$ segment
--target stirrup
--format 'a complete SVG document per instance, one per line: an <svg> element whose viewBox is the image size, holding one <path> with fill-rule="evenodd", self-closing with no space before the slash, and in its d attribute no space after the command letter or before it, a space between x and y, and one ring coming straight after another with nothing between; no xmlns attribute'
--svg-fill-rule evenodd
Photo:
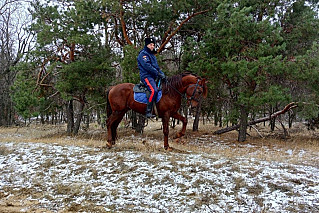
<svg viewBox="0 0 319 213"><path fill-rule="evenodd" d="M155 115L154 115L151 113L146 113L146 118L153 118L157 116Z"/></svg>

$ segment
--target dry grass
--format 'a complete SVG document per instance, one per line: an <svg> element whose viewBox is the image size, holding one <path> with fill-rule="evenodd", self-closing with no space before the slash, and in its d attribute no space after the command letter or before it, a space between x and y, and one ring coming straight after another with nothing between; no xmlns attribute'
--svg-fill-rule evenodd
<svg viewBox="0 0 319 213"><path fill-rule="evenodd" d="M81 132L76 136L68 136L66 133L66 125L32 125L28 127L18 127L0 128L0 142L5 142L12 141L17 142L52 143L63 145L88 146L93 147L97 147L101 146L105 143L104 140L106 137L106 132L102 130L93 130L90 132Z"/></svg>
<svg viewBox="0 0 319 213"><path fill-rule="evenodd" d="M297 125L289 130L289 137L285 139L282 137L283 133L282 129L277 129L272 133L268 127L261 126L257 127L259 132L252 128L248 130L249 135L246 142L241 143L237 142L237 132L233 131L222 135L216 136L212 134L217 128L211 124L201 125L198 132L192 132L190 123L185 136L179 140L173 140L174 135L180 130L181 125L176 126L175 129L170 129L169 144L175 148L173 152L186 153L190 152L197 153L218 154L230 158L236 158L242 156L248 156L262 160L269 161L288 161L292 163L301 162L319 164L319 162L312 162L313 158L318 159L319 147L319 131L308 131L303 125ZM5 128L0 128L0 142L6 142L10 141L19 142L51 143L63 145L85 146L92 147L104 147L107 134L105 130L97 129L93 123L90 130L81 132L76 136L69 136L65 134L66 125L57 126L47 125L32 125L28 127L16 128L17 127ZM137 133L132 129L120 126L118 130L118 139L113 149L124 150L134 150L146 153L163 152L163 135L160 122L150 122L142 135ZM7 150L0 150L0 153L5 153ZM300 154L304 150L308 155Z"/></svg>
<svg viewBox="0 0 319 213"><path fill-rule="evenodd" d="M182 126L178 126L174 129L170 129L170 145L175 149L171 152L164 152L163 147L163 135L160 122L155 122L148 125L142 135L136 133L131 129L123 127L119 128L119 138L112 150L104 149L97 152L109 152L114 153L112 164L117 166L109 174L121 174L116 183L127 183L129 177L134 179L138 165L129 166L124 163L129 161L115 153L123 151L133 151L141 154L134 162L143 162L161 170L170 171L160 179L149 171L143 172L144 177L142 185L175 185L184 190L184 195L196 201L197 206L206 206L209 210L209 205L216 204L225 196L234 196L236 201L240 205L248 206L247 200L240 195L243 188L248 190L246 194L252 196L259 206L264 206L263 212L269 212L264 199L259 196L264 193L264 186L257 182L253 183L247 181L243 177L234 175L247 172L248 177L255 177L263 173L263 168L251 167L252 160L257 166L259 161L291 163L301 165L303 164L317 166L319 162L319 132L315 131L310 132L300 127L296 127L290 130L290 137L286 139L281 138L281 129L271 133L266 127L259 127L259 134L254 129L249 130L250 135L245 143L237 143L237 132L231 132L218 136L212 134L217 128L210 124L200 127L199 132L192 132L189 125L186 136L178 141L171 139ZM51 178L56 181L52 189L56 197L43 193L47 191L39 181L32 190L23 188L16 192L14 188L3 190L11 192L13 196L9 196L0 192L0 211L9 212L17 212L28 205L28 212L50 211L40 209L36 200L43 197L52 202L58 197L62 203L68 204L62 212L104 212L103 208L88 199L95 194L90 192L88 186L76 181L71 184L59 182L59 174L51 173ZM65 135L66 126L41 126L33 125L29 127L17 128L0 128L0 142L19 142L69 145L85 147L101 147L105 145L106 131L94 128L73 137ZM199 178L192 183L192 187L199 188L204 185L214 186L217 190L210 193L204 192L187 192L188 187L183 183L175 183L175 177L169 174L177 174L190 181L195 174L206 171L214 175L225 174L225 179L229 178L233 186L230 191L222 192L224 182L217 183L213 180ZM272 177L263 176L267 179L262 184L267 184L271 191L280 191L288 195L293 193L292 186L284 183L305 184L309 186L314 184L311 180L303 179L296 179L292 177L282 177L283 183L271 182ZM66 164L75 156L66 154L57 161L56 155L48 150L39 150L53 156L42 163L37 174L38 180L44 179L44 173L54 167L62 170L61 165ZM92 181L98 182L99 177L104 176L104 171L86 165L94 162L86 161L76 161L73 169L67 169L74 175L89 173ZM216 163L208 167L201 162L193 162L191 171L185 159L188 153L202 155ZM7 148L0 148L0 155L8 155L15 151ZM120 197L122 192L114 188L110 193L115 198ZM159 200L163 198L162 193L156 193L152 195L153 200ZM85 201L80 204L75 202L74 198L85 196ZM247 161L243 160L241 164L234 164L234 160L242 158L251 159ZM92 156L97 155L88 150L81 154ZM165 161L154 156L159 153L164 154ZM301 172L287 166L291 174ZM109 196L106 192L98 192L101 198ZM234 211L231 206L226 206L225 211ZM32 194L32 202L26 198ZM307 207L299 206L300 210ZM226 160L218 161L220 157ZM104 158L98 159L103 163ZM123 191L130 190L124 187ZM26 176L22 178L28 179L30 177ZM16 159L22 162L24 159ZM118 210L114 205L114 211ZM296 212L293 208L290 212ZM105 167L109 167L106 162Z"/></svg>

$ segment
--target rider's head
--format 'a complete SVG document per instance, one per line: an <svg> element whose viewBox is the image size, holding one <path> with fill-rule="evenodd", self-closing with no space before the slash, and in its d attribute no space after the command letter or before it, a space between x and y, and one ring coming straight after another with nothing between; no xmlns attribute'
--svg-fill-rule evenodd
<svg viewBox="0 0 319 213"><path fill-rule="evenodd" d="M154 38L145 38L145 46L148 47L152 52L154 50L155 46L155 42L156 42Z"/></svg>

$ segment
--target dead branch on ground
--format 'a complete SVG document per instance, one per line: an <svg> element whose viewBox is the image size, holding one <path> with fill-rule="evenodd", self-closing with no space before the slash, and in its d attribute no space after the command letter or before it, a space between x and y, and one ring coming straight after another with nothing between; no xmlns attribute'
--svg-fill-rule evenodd
<svg viewBox="0 0 319 213"><path fill-rule="evenodd" d="M255 124L267 121L275 118L282 114L283 114L289 111L289 110L294 108L298 106L296 102L292 102L285 106L283 110L278 111L267 117L265 117L255 120L248 122L247 127ZM238 124L233 126L221 129L214 132L212 133L215 134L219 135L221 134L235 130L236 130L241 126Z"/></svg>

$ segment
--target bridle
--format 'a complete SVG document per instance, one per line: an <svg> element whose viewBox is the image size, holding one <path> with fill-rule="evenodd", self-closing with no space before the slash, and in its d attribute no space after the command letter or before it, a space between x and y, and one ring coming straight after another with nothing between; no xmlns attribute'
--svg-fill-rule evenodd
<svg viewBox="0 0 319 213"><path fill-rule="evenodd" d="M196 91L198 87L203 88L203 86L201 85L199 85L199 79L197 79L197 81L195 85L194 84L193 84L188 87L194 87L195 86L195 88L192 95L188 100L188 101L192 101L193 100L197 102L201 101L200 100L196 98L195 97Z"/></svg>
<svg viewBox="0 0 319 213"><path fill-rule="evenodd" d="M169 84L169 86L175 90L179 95L188 101L192 101L193 100L197 102L199 102L199 99L195 98L196 90L199 88L197 87L202 88L204 87L201 85L199 85L199 81L200 81L198 78L196 84L192 84L188 86L188 88L191 87L195 87L195 88L191 97L189 98L188 99L186 94L183 94L180 92L174 87Z"/></svg>

